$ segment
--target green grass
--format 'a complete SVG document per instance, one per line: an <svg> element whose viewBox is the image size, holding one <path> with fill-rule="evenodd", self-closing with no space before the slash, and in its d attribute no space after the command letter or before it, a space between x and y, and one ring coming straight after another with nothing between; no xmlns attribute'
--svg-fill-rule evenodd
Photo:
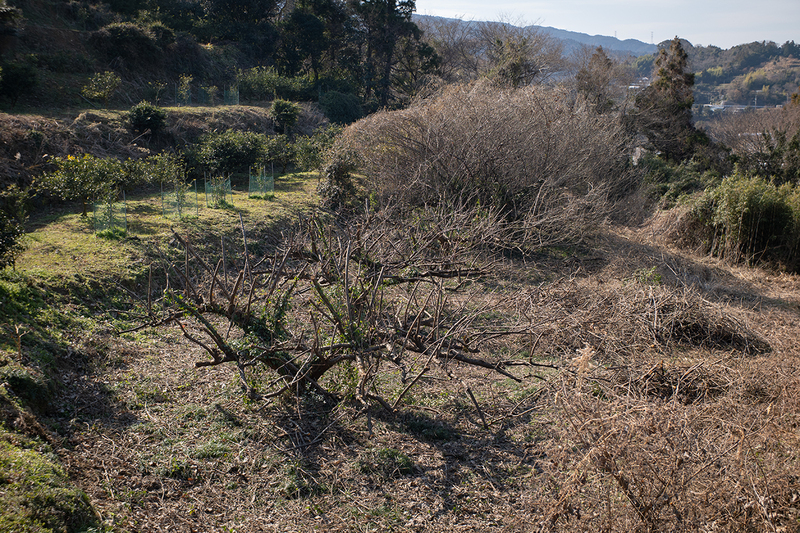
<svg viewBox="0 0 800 533"><path fill-rule="evenodd" d="M385 479L396 478L412 474L413 472L413 462L409 456L398 450L391 448L383 447L366 451L356 462L356 466L357 470L364 474L376 474Z"/></svg>
<svg viewBox="0 0 800 533"><path fill-rule="evenodd" d="M270 251L259 237L278 233L316 202L316 178L306 173L276 178L275 195L270 201L247 197L246 184L230 195L231 209L207 209L202 195L198 215L178 221L162 217L160 192L144 192L128 196L128 231L95 234L89 217L81 217L79 206L69 204L31 214L26 239L27 250L17 260L16 270L0 270L0 398L3 420L13 421L29 410L36 414L47 413L65 385L60 382L61 371L92 372L102 361L91 361L92 354L110 351L106 339L110 332L135 324L137 319L125 316L126 309L136 311L137 304L131 294L144 294L151 264L162 269L159 253L183 257L180 248L170 244L173 229L201 249L218 250L221 237L225 237L231 254L240 254L242 238L240 215L248 235L248 249L253 256ZM29 532L78 532L98 527L97 519L86 495L71 485L56 456L46 447L24 444L31 442L27 436L2 429L0 435L0 531ZM198 476L197 461L225 458L239 441L250 439L250 432L235 416L221 408L187 410L180 418L189 426L210 422L215 429L213 439L199 441L182 432L164 431L164 444L155 456L141 458L156 475L193 482ZM174 396L154 380L131 377L126 395L129 409L160 409L169 407ZM287 498L309 493L310 489L301 468L289 468L280 492Z"/></svg>
<svg viewBox="0 0 800 533"><path fill-rule="evenodd" d="M58 465L56 457L45 448L41 451L25 447L36 445L33 441L24 442L23 445L16 445L4 439L19 440L16 436L3 432L0 436L0 492L2 496L3 511L0 515L0 531L19 532L82 532L98 526L98 520L85 493L71 486L63 469Z"/></svg>

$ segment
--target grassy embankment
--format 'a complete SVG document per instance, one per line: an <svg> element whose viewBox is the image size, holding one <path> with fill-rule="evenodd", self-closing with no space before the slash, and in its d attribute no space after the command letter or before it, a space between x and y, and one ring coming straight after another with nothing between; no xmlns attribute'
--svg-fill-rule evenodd
<svg viewBox="0 0 800 533"><path fill-rule="evenodd" d="M278 178L275 194L271 199L249 198L246 192L233 192L228 209L208 209L200 193L200 211L180 220L162 217L160 194L141 193L127 200L128 231L125 237L102 238L94 233L90 218L81 217L71 205L32 214L25 240L27 250L18 260L15 271L5 270L0 279L2 338L0 368L3 444L0 478L3 484L3 530L38 531L40 527L60 531L80 531L100 524L85 494L68 479L76 474L61 463L69 464L74 434L96 422L91 413L113 407L117 393L94 380L100 380L109 367L129 363L117 350L117 332L131 323L124 311L131 308L132 295L140 296L146 285L150 262L157 261L156 248L166 248L173 228L196 242L218 244L221 238L241 242L239 213L254 241L250 245L259 252L258 237L280 230L281 226L314 203L315 176L293 175Z"/></svg>

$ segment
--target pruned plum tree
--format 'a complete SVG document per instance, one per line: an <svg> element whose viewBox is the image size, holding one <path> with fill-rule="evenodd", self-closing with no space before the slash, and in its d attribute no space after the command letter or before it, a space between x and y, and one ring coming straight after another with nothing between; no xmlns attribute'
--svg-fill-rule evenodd
<svg viewBox="0 0 800 533"><path fill-rule="evenodd" d="M468 281L487 275L488 271L470 252L490 233L480 224L467 224L476 216L473 210L461 210L440 218L444 211L428 214L429 220L414 228L402 223L388 211L367 216L345 228L324 223L319 217L304 221L272 255L254 263L247 252L247 236L242 224L244 257L236 277L223 276L223 257L214 264L176 232L175 239L183 248L184 258L165 262L168 281L163 299L148 305L150 319L136 328L174 324L190 342L202 348L209 358L195 362L197 367L236 364L244 393L251 399L267 400L286 394L299 395L311 391L328 396L323 379L334 367L347 366L358 376L347 393L363 404L373 402L390 411L397 409L407 392L435 365L445 368L456 363L487 368L516 381L521 379L506 368L510 363L481 353L484 343L499 336L521 334L529 330L519 324L494 324L486 318L486 306L476 304L462 291ZM264 383L262 368L270 370L275 378Z"/></svg>

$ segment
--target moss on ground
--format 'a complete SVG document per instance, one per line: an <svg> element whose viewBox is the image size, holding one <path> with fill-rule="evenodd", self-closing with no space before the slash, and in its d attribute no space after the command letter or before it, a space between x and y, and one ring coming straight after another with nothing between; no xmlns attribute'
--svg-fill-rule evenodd
<svg viewBox="0 0 800 533"><path fill-rule="evenodd" d="M3 431L0 435L0 490L3 502L3 512L0 516L0 531L27 532L85 532L98 528L98 519L85 493L72 486L63 470L47 445L40 444L33 440L22 439L17 435Z"/></svg>

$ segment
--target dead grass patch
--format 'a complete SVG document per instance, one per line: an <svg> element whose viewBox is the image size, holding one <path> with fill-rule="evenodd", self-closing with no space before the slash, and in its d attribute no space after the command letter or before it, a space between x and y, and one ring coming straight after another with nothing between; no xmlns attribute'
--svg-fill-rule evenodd
<svg viewBox="0 0 800 533"><path fill-rule="evenodd" d="M208 356L174 330L142 331L116 339L79 339L87 349L97 347L97 362L89 370L65 370L61 407L46 420L69 476L88 494L107 527L115 531L578 531L796 531L800 514L800 479L797 474L800 414L797 305L800 294L799 278L740 267L734 268L671 250L650 233L621 232L595 243L591 251L556 250L536 264L508 257L492 266L494 277L469 280L467 295L455 297L445 313L481 309L474 324L487 330L500 324L529 324L524 334L488 339L480 348L489 361L502 361L520 382L487 369L434 360L421 388L411 390L399 414L361 405L345 393L358 376L344 367L323 384L339 397L280 397L267 407L243 396L235 367L194 368L194 363ZM186 225L194 244L213 251L223 224L230 224L235 214L224 211ZM459 245L468 233L446 230L449 241L418 230L425 252ZM386 250L385 260L416 252L407 244ZM248 231L282 218L245 218ZM290 319L301 320L309 308L298 304ZM380 386L400 387L382 373ZM299 179L291 192L305 195ZM264 231L265 242L276 234Z"/></svg>

